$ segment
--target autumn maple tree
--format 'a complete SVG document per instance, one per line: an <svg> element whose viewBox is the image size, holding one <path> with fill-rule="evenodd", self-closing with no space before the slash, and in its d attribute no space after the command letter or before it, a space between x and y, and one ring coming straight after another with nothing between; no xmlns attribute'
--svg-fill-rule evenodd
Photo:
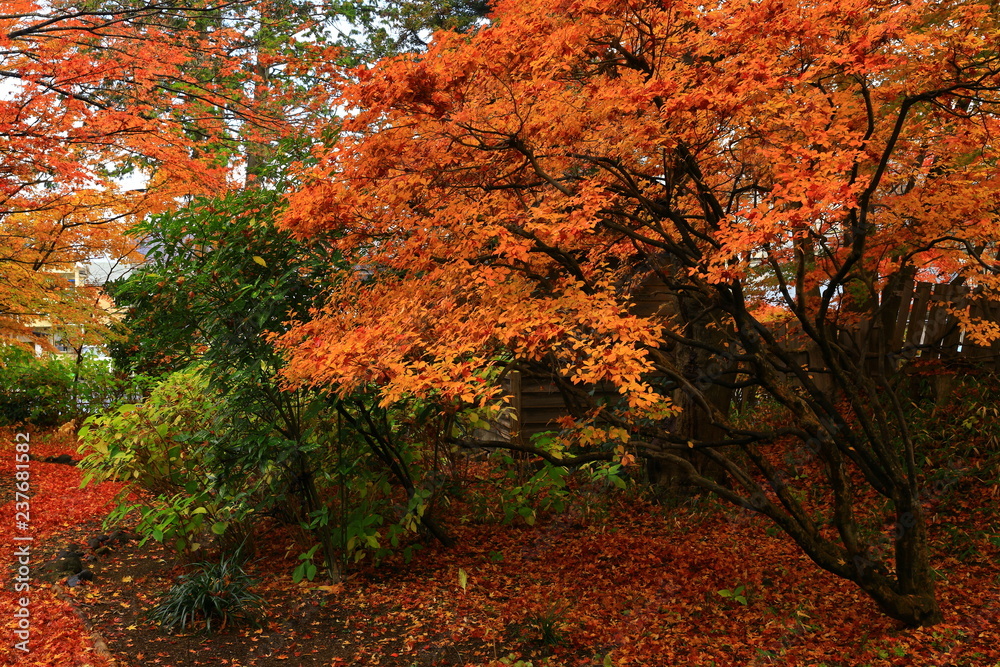
<svg viewBox="0 0 1000 667"><path fill-rule="evenodd" d="M264 146L295 128L303 106L299 97L290 103L290 91L302 88L308 77L292 78L317 62L309 52L331 61L322 44L297 42L288 36L317 24L313 17L287 11L288 3L195 2L185 3L139 3L7 2L0 18L3 99L0 103L0 271L0 332L6 340L29 333L25 327L41 314L72 323L89 318L93 296L59 288L42 269L71 269L74 263L103 255L126 260L137 260L135 241L123 232L146 215L169 208L181 197L223 191L240 181L242 166Z"/></svg>
<svg viewBox="0 0 1000 667"><path fill-rule="evenodd" d="M500 401L498 375L513 369L549 374L584 404L553 445L512 444L557 465L648 456L683 471L693 483L767 516L824 569L856 583L888 614L913 626L939 622L920 495L921 473L899 398L896 368L873 370L865 352L843 342L860 320L880 316L894 282L915 274L935 281L963 281L985 300L997 291L998 178L995 136L1000 127L1000 34L995 6L972 1L728 1L723 3L565 0L498 3L490 24L471 36L440 32L426 53L387 60L357 71L358 81L343 94L346 137L306 174L312 181L293 195L284 224L302 236L335 234L332 243L363 271L334 290L325 309L287 334L290 382L351 391L368 382L378 386L385 403L416 394L451 407ZM777 426L736 417L717 393L754 388L782 408ZM965 312L967 335L987 344L997 333ZM653 287L668 295L655 313L632 306ZM801 350L811 350L825 369L823 383L799 363ZM596 400L594 383L611 383L619 400Z"/></svg>

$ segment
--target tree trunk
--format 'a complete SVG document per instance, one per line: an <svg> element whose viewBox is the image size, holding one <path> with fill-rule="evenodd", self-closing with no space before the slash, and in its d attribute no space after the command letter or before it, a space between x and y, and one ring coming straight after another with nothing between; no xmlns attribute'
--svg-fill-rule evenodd
<svg viewBox="0 0 1000 667"><path fill-rule="evenodd" d="M897 522L893 532L895 573L886 572L885 568L862 557L855 557L852 572L847 576L878 604L883 613L912 627L930 626L942 622L943 616L935 596L935 586L930 563L925 519L918 501L905 492L900 494L896 504ZM817 560L820 565L837 574L841 573Z"/></svg>
<svg viewBox="0 0 1000 667"><path fill-rule="evenodd" d="M896 585L885 590L885 586L877 585L868 591L887 615L902 621L912 627L938 624L944 619L935 596L935 587L930 562L925 517L918 500L907 493L897 500L897 522L894 533L895 540Z"/></svg>
<svg viewBox="0 0 1000 667"><path fill-rule="evenodd" d="M297 456L299 469L298 474L305 512L301 520L307 525L311 519L310 515L321 508L321 503L312 472L303 456L300 452ZM337 583L341 581L341 573L340 562L329 524L321 523L317 528L322 548L330 582Z"/></svg>

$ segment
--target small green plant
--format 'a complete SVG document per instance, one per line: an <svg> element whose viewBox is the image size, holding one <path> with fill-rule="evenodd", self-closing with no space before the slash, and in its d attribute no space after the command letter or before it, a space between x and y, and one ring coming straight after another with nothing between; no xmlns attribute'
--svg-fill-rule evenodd
<svg viewBox="0 0 1000 667"><path fill-rule="evenodd" d="M733 589L723 589L716 592L723 598L734 600L744 606L748 604L746 586L744 585L740 585Z"/></svg>
<svg viewBox="0 0 1000 667"><path fill-rule="evenodd" d="M211 632L214 623L219 630L232 623L252 622L253 618L250 609L261 604L264 599L249 590L254 583L239 564L236 557L224 558L217 563L197 563L193 572L181 576L179 582L168 591L161 602L151 610L150 617L172 633L203 622L207 631Z"/></svg>
<svg viewBox="0 0 1000 667"><path fill-rule="evenodd" d="M313 581L318 571L317 567L312 561L313 557L321 545L317 544L310 548L307 552L303 553L298 556L300 562L293 572L292 577L294 583L298 583L305 579L309 581Z"/></svg>
<svg viewBox="0 0 1000 667"><path fill-rule="evenodd" d="M563 643L565 636L565 617L569 606L567 602L563 601L553 604L543 611L528 615L525 623L536 630L542 643L549 646L555 646Z"/></svg>
<svg viewBox="0 0 1000 667"><path fill-rule="evenodd" d="M906 649L900 646L894 646L892 647L877 649L876 654L880 659L887 659L891 656L902 658L907 655Z"/></svg>
<svg viewBox="0 0 1000 667"><path fill-rule="evenodd" d="M565 511L569 496L567 481L567 472L563 467L546 464L522 484L517 484L503 490L504 521L509 524L519 518L529 526L534 525L538 517L538 510L561 512ZM505 454L500 458L508 468L507 477L512 481L516 480L520 474L514 467L515 459ZM536 444L544 441L535 437Z"/></svg>

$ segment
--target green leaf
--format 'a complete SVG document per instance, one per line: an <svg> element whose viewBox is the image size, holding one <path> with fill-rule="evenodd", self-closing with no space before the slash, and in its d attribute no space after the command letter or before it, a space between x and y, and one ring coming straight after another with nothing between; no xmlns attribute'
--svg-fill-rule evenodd
<svg viewBox="0 0 1000 667"><path fill-rule="evenodd" d="M228 523L219 521L213 524L211 530L214 534L219 535L223 534L226 530Z"/></svg>
<svg viewBox="0 0 1000 667"><path fill-rule="evenodd" d="M467 590L468 576L464 569L459 568L458 573L458 582L463 591Z"/></svg>

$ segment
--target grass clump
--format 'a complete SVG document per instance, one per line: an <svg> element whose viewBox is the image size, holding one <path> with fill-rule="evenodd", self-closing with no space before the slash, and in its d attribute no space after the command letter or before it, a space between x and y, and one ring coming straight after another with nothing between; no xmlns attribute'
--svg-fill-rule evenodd
<svg viewBox="0 0 1000 667"><path fill-rule="evenodd" d="M224 558L217 563L196 563L193 571L180 577L179 582L166 593L160 603L151 610L150 617L170 632L183 631L187 628L202 623L207 631L226 629L227 625L255 621L251 609L263 604L263 598L249 590L256 582L248 576L235 558Z"/></svg>

